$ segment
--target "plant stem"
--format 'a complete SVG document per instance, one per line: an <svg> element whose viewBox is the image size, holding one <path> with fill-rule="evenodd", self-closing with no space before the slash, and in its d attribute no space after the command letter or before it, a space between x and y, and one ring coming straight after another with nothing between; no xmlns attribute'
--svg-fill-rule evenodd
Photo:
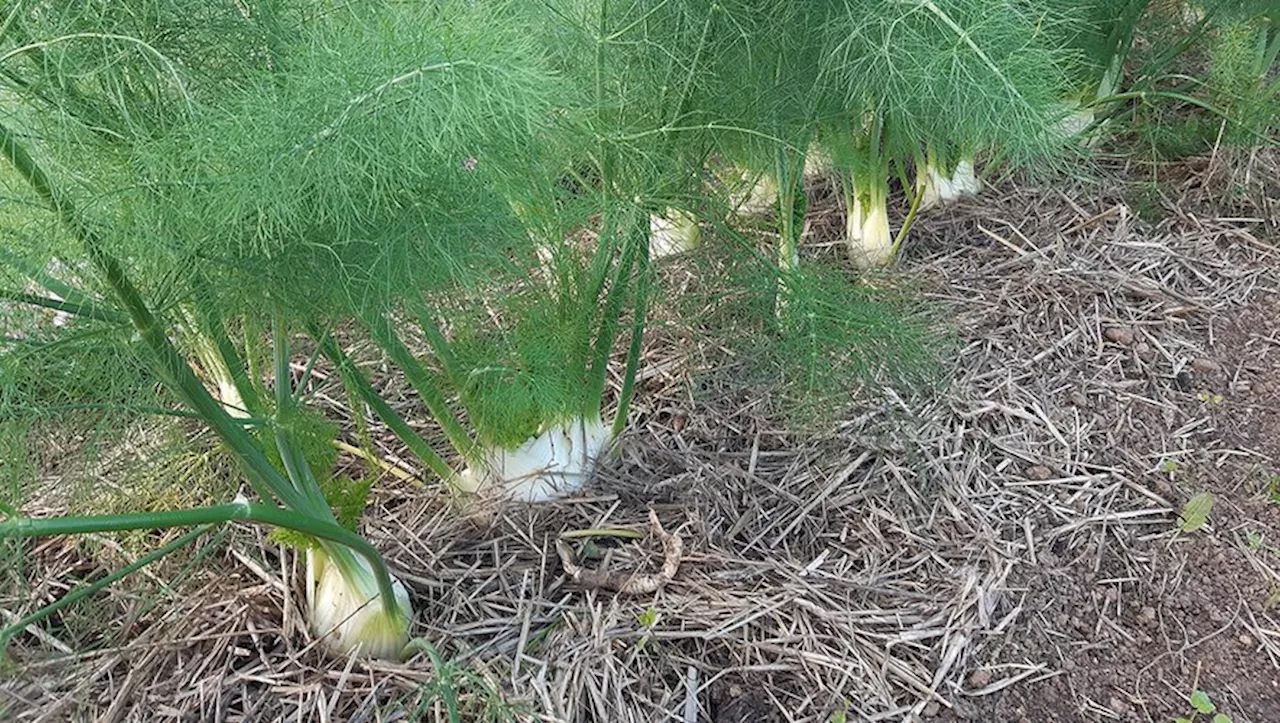
<svg viewBox="0 0 1280 723"><path fill-rule="evenodd" d="M272 429L278 451L290 482L308 505L299 510L307 512L318 519L336 521L329 505L322 493L309 464L293 437L292 422L297 415L297 403L292 390L288 336L288 328L278 307L273 314L273 358L275 366L276 422Z"/></svg>
<svg viewBox="0 0 1280 723"><path fill-rule="evenodd" d="M451 410L442 392L428 370L419 362L399 338L387 318L364 315L362 321L375 340L403 372L415 391L427 406L430 413L443 430L446 436L457 452L468 458L473 453L476 445Z"/></svg>
<svg viewBox="0 0 1280 723"><path fill-rule="evenodd" d="M641 214L634 223L624 242L623 250L603 303L597 335L592 349L591 364L588 372L587 393L585 398L584 416L590 420L599 420L603 401L603 394L606 383L609 359L616 337L630 275L635 262L638 247L648 245L646 220Z"/></svg>
<svg viewBox="0 0 1280 723"><path fill-rule="evenodd" d="M923 192L918 191L913 194L908 192L911 197L911 203L908 213L901 226L893 242L890 254L892 258L897 256L898 252L910 229L913 224L919 210L923 196ZM904 189L909 187L904 184Z"/></svg>
<svg viewBox="0 0 1280 723"><path fill-rule="evenodd" d="M350 550L368 561L374 573L384 606L394 615L398 608L387 568L378 550L362 537L334 522L317 519L302 513L247 501L243 499L230 503L193 509L113 515L47 518L12 518L0 523L0 538L51 536L148 529L163 529L196 525L211 525L237 521L253 522L297 531Z"/></svg>
<svg viewBox="0 0 1280 723"><path fill-rule="evenodd" d="M86 293L56 278L37 265L29 262L6 248L0 246L0 263L10 266L37 283L47 291L63 300L88 309L97 309L100 313L113 315L112 321L125 321L126 317L110 309L104 309Z"/></svg>
<svg viewBox="0 0 1280 723"><path fill-rule="evenodd" d="M449 383L457 387L462 377L460 366L446 338L443 333L435 322L425 304L417 299L410 302L414 314L425 336Z"/></svg>
<svg viewBox="0 0 1280 723"><path fill-rule="evenodd" d="M241 357L227 334L224 321L212 302L211 293L203 280L198 278L196 282L198 293L195 306L199 315L199 322L204 334L212 339L215 348L249 414L253 416L262 416L264 411L258 389L246 373L245 362Z"/></svg>
<svg viewBox="0 0 1280 723"><path fill-rule="evenodd" d="M629 407L634 397L636 379L643 343L650 283L650 270L648 245L644 243L640 252L638 271L640 278L633 310L633 324L631 341L627 356L625 371L611 434L612 438L617 438L627 426Z"/></svg>
<svg viewBox="0 0 1280 723"><path fill-rule="evenodd" d="M331 338L327 337L321 343L321 350L337 367L348 387L395 433L397 438L421 461L445 481L451 480L455 472L449 465L376 391L365 376ZM313 329L312 336L320 338Z"/></svg>
<svg viewBox="0 0 1280 723"><path fill-rule="evenodd" d="M109 311L93 306L56 299L49 297L4 289L0 289L0 299L49 309L73 315L110 323L117 323L123 321L121 317Z"/></svg>

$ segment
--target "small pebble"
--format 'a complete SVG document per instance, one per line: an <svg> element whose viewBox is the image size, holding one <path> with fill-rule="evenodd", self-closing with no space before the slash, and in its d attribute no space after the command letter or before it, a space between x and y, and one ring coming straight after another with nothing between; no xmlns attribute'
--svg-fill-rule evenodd
<svg viewBox="0 0 1280 723"><path fill-rule="evenodd" d="M1052 471L1048 467L1041 465L1036 465L1026 469L1024 475L1028 480L1037 481L1042 481L1050 479L1052 475Z"/></svg>
<svg viewBox="0 0 1280 723"><path fill-rule="evenodd" d="M1133 329L1126 327L1109 327L1104 332L1104 338L1110 341L1124 346L1128 346L1132 344L1135 338Z"/></svg>
<svg viewBox="0 0 1280 723"><path fill-rule="evenodd" d="M1141 359L1145 361L1150 361L1154 359L1156 355L1153 349L1146 342L1139 342L1134 348L1135 354Z"/></svg>
<svg viewBox="0 0 1280 723"><path fill-rule="evenodd" d="M1247 634L1241 634L1239 637L1240 644L1246 647L1251 647L1255 644L1251 636Z"/></svg>
<svg viewBox="0 0 1280 723"><path fill-rule="evenodd" d="M1217 363L1209 359L1203 358L1196 358L1191 363L1191 367L1196 373L1207 374L1219 371L1220 367Z"/></svg>
<svg viewBox="0 0 1280 723"><path fill-rule="evenodd" d="M1126 702L1118 697L1114 696L1110 698L1109 705L1112 710L1117 713L1123 715L1127 713L1130 709L1130 705Z"/></svg>
<svg viewBox="0 0 1280 723"><path fill-rule="evenodd" d="M1079 391L1072 391L1069 396L1069 399L1072 405L1081 408L1088 408L1089 406L1088 398L1084 394Z"/></svg>
<svg viewBox="0 0 1280 723"><path fill-rule="evenodd" d="M991 681L991 674L985 670L979 669L972 672L969 677L967 684L970 689L978 689L986 686Z"/></svg>
<svg viewBox="0 0 1280 723"><path fill-rule="evenodd" d="M932 718L937 716L940 711L940 704L936 701L929 701L922 710L922 716L926 718Z"/></svg>

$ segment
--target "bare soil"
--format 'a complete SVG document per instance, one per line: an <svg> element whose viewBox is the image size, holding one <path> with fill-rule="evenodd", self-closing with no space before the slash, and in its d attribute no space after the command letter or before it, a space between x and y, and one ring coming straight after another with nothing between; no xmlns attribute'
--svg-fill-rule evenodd
<svg viewBox="0 0 1280 723"><path fill-rule="evenodd" d="M1167 721L1191 715L1190 693L1202 689L1233 721L1280 721L1280 677L1277 673L1277 590L1275 542L1280 532L1280 498L1274 482L1280 446L1280 299L1266 296L1212 318L1195 341L1208 353L1184 368L1183 384L1197 393L1176 411L1176 422L1206 417L1217 429L1203 432L1198 452L1244 451L1246 458L1218 456L1154 482L1154 489L1181 501L1208 490L1216 499L1212 525L1202 533L1107 544L1076 562L1044 554L1039 568L1024 569L1010 581L1026 595L1021 602L1033 621L1022 634L987 644L974 675L997 660L1030 660L1046 662L1055 674L961 708L943 719L1030 721L1118 720L1123 721Z"/></svg>

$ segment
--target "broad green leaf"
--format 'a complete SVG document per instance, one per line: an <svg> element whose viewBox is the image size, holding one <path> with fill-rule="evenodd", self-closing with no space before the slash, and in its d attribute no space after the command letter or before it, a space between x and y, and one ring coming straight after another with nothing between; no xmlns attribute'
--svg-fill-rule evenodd
<svg viewBox="0 0 1280 723"><path fill-rule="evenodd" d="M1178 526L1181 531L1190 533L1201 529L1206 523L1213 507L1214 501L1212 494L1208 492L1202 492L1191 498L1185 505L1179 517Z"/></svg>
<svg viewBox="0 0 1280 723"><path fill-rule="evenodd" d="M1212 723L1233 723L1232 719L1228 716L1224 714L1218 713L1212 718Z"/></svg>
<svg viewBox="0 0 1280 723"><path fill-rule="evenodd" d="M1198 712L1206 714L1215 713L1216 707L1209 697L1208 694L1201 690L1196 690L1191 696L1190 700L1191 704Z"/></svg>

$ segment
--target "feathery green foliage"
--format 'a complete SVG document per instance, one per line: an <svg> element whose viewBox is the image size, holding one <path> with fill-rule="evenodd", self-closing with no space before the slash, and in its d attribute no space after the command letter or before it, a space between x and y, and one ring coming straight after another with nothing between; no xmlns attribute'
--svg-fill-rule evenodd
<svg viewBox="0 0 1280 723"><path fill-rule="evenodd" d="M1280 9L1273 9L1270 16L1260 13L1232 18L1214 32L1209 49L1209 70L1206 82L1210 101L1227 114L1228 129L1224 140L1229 144L1248 147L1280 130L1280 82L1271 76L1280 48Z"/></svg>
<svg viewBox="0 0 1280 723"><path fill-rule="evenodd" d="M1070 21L1032 4L979 0L932 0L918 3L850 3L828 27L832 52L823 70L834 93L841 94L844 117L856 123L867 114L874 114L882 128L881 152L890 158L915 157L924 141L941 149L999 149L1004 157L1013 161L1052 160L1057 147L1049 124L1065 88L1065 71L1073 58L1050 42L1052 28Z"/></svg>
<svg viewBox="0 0 1280 723"><path fill-rule="evenodd" d="M54 333L26 319L13 357L0 363L0 412L26 417L76 407L185 414L206 423L241 467L259 502L39 522L9 515L0 535L251 521L293 528L355 578L363 556L390 613L396 613L385 565L352 531L369 487L333 476L335 428L305 405L306 388L291 372L291 342L300 330L340 367L343 379L435 472L450 478L449 453L429 447L345 355L333 330L369 336L405 377L468 465L570 419L600 421L612 360L627 349L614 430L625 424L654 277L647 246L648 215L666 208L723 210L724 198L706 198L703 168L713 155L745 160L774 172L783 183L784 268L744 255L737 279L770 300L767 313L751 316L756 350L787 389L783 397L805 413L841 408L827 402L887 366L906 371L928 354L919 327L902 321L898 308L838 275L800 265L798 243L806 211L800 181L810 141L819 133L841 164L874 181L883 201L891 167L906 169L928 144L944 155L994 148L1018 163L1052 158L1047 110L1063 91L1064 54L1046 40L1058 18L1024 3L967 0L784 2L777 0L438 0L429 3L323 0L154 0L132 3L18 0L0 20L0 145L10 165L0 203L0 290L10 299L74 315L68 330Z"/></svg>

